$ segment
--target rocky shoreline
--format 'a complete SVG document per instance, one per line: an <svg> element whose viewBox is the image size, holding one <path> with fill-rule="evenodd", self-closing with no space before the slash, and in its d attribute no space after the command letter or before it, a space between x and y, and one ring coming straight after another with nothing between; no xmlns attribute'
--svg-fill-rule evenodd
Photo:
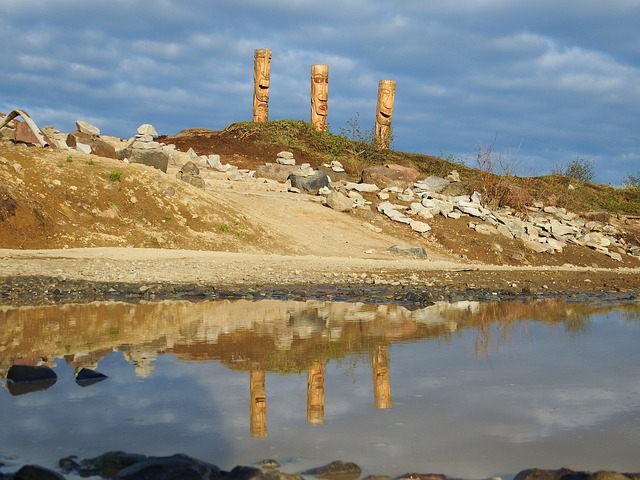
<svg viewBox="0 0 640 480"><path fill-rule="evenodd" d="M0 474L0 480L66 480L65 475L73 474L85 478L90 477L113 478L117 480L167 480L171 479L192 480L298 480L311 477L327 480L356 480L362 477L365 480L422 480L445 480L452 477L439 473L406 473L394 478L386 475L371 474L364 476L361 467L354 462L334 461L325 465L296 473L286 473L280 470L280 463L271 459L265 459L253 466L237 466L229 471L222 470L217 466L183 454L176 454L164 457L154 457L117 451L105 453L94 458L83 459L73 456L60 459L58 471L36 465L25 465L14 473ZM567 468L553 469L541 469L534 468L521 471L514 476L514 480L640 480L640 473L621 473L605 470L593 472L572 470ZM498 476L490 480L499 480Z"/></svg>
<svg viewBox="0 0 640 480"><path fill-rule="evenodd" d="M441 285L414 285L397 282L382 284L355 282L348 284L284 284L278 285L254 283L243 285L208 284L188 282L182 283L156 282L158 283L94 281L38 276L6 277L0 280L0 304L23 305L63 304L68 303L85 303L93 301L117 301L136 302L154 300L186 300L193 301L235 299L249 299L254 300L269 299L302 301L309 300L342 301L370 303L395 303L420 308L437 302L474 301L527 301L546 298L559 298L569 302L594 303L599 304L637 302L640 294L636 289L622 291L615 289L586 289L576 290L547 288L531 289L514 284L501 288L487 286Z"/></svg>

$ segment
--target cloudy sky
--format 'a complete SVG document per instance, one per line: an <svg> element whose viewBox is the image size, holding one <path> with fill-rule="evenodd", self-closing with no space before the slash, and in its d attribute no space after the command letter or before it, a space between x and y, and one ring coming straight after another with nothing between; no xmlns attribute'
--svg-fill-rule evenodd
<svg viewBox="0 0 640 480"><path fill-rule="evenodd" d="M62 131L73 131L76 118L98 125L103 134L129 138L140 123L153 123L162 135L193 127L221 129L234 122L252 120L253 52L259 48L272 49L269 119L309 119L310 65L329 64L329 129L340 134L354 118L363 130L373 126L379 79L391 79L397 82L393 121L394 149L460 158L473 167L478 145L489 146L520 174L541 176L578 158L594 162L596 181L620 185L628 174L640 173L640 0L533 0L528 2L511 0L151 0L0 0L0 112L24 108L40 126L51 124Z"/></svg>

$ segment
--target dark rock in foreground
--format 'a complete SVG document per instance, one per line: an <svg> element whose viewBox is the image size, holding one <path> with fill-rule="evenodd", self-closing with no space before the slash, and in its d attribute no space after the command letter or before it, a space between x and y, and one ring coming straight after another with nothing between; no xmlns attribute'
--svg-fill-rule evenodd
<svg viewBox="0 0 640 480"><path fill-rule="evenodd" d="M331 480L358 479L363 471L357 464L351 462L335 461L323 466L304 471L299 475L283 473L275 469L278 465L274 460L267 460L260 463L262 468L243 466L237 466L229 472L222 471L215 465L181 454L164 457L151 457L119 451L105 453L95 458L79 460L75 457L67 457L60 460L59 464L62 471L66 474L72 473L81 477L98 476L120 480L167 480L171 479L190 480L302 480L302 475ZM550 470L532 468L520 471L513 480L640 480L640 473L621 473L609 471L585 472L565 468ZM52 470L34 465L26 465L13 474L0 474L1 480L64 480L64 476ZM427 473L407 473L396 478L396 480L447 480L447 476L443 474ZM364 480L383 479L391 479L387 476L370 475Z"/></svg>

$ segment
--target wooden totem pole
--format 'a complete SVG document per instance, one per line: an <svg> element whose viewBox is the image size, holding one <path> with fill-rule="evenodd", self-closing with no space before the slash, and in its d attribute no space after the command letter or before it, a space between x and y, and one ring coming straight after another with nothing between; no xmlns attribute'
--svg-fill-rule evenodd
<svg viewBox="0 0 640 480"><path fill-rule="evenodd" d="M389 375L389 360L388 351L386 346L380 345L374 353L372 357L373 388L374 392L374 404L376 409L388 409L392 407L391 393Z"/></svg>
<svg viewBox="0 0 640 480"><path fill-rule="evenodd" d="M268 119L268 106L270 79L271 55L271 50L267 49L256 49L254 53L254 87L253 110L253 122L266 122Z"/></svg>
<svg viewBox="0 0 640 480"><path fill-rule="evenodd" d="M379 84L375 126L374 131L374 143L378 149L388 149L390 144L391 136L391 123L395 92L396 82L392 80L381 80Z"/></svg>
<svg viewBox="0 0 640 480"><path fill-rule="evenodd" d="M307 421L311 424L322 424L324 420L324 366L322 362L314 362L308 369L307 400Z"/></svg>
<svg viewBox="0 0 640 480"><path fill-rule="evenodd" d="M250 393L251 397L250 410L250 436L259 438L267 436L267 420L266 399L265 376L264 371L252 371L250 373Z"/></svg>
<svg viewBox="0 0 640 480"><path fill-rule="evenodd" d="M312 65L311 70L311 123L317 130L323 132L327 131L328 97L328 65Z"/></svg>

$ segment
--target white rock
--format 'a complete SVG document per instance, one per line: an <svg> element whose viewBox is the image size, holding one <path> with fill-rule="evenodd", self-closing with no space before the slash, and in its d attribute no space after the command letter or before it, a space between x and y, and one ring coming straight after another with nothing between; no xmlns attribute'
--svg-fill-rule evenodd
<svg viewBox="0 0 640 480"><path fill-rule="evenodd" d="M282 151L277 154L277 158L288 159L294 159L294 155L292 152L286 151Z"/></svg>
<svg viewBox="0 0 640 480"><path fill-rule="evenodd" d="M294 165L296 164L296 160L293 158L278 157L276 160L276 163L282 165Z"/></svg>
<svg viewBox="0 0 640 480"><path fill-rule="evenodd" d="M423 222L419 221L414 221L410 223L410 227L415 231L419 233L425 233L431 230L431 227L427 224Z"/></svg>
<svg viewBox="0 0 640 480"><path fill-rule="evenodd" d="M345 171L343 165L338 161L335 160L331 162L330 167L334 172L343 172Z"/></svg>
<svg viewBox="0 0 640 480"><path fill-rule="evenodd" d="M149 124L143 124L139 126L137 130L138 134L143 135L150 135L154 137L158 136L158 133L153 125Z"/></svg>
<svg viewBox="0 0 640 480"><path fill-rule="evenodd" d="M374 184L359 183L351 182L347 182L344 187L348 190L355 190L359 192L367 193L371 193L378 192L379 188ZM387 194L387 199L389 198Z"/></svg>
<svg viewBox="0 0 640 480"><path fill-rule="evenodd" d="M100 131L98 128L91 124L85 121L81 120L77 120L76 123L77 130L83 133L85 133L91 135L99 136L100 135Z"/></svg>
<svg viewBox="0 0 640 480"><path fill-rule="evenodd" d="M77 144L76 142L76 150L83 153L90 154L92 150L90 145L78 142Z"/></svg>

